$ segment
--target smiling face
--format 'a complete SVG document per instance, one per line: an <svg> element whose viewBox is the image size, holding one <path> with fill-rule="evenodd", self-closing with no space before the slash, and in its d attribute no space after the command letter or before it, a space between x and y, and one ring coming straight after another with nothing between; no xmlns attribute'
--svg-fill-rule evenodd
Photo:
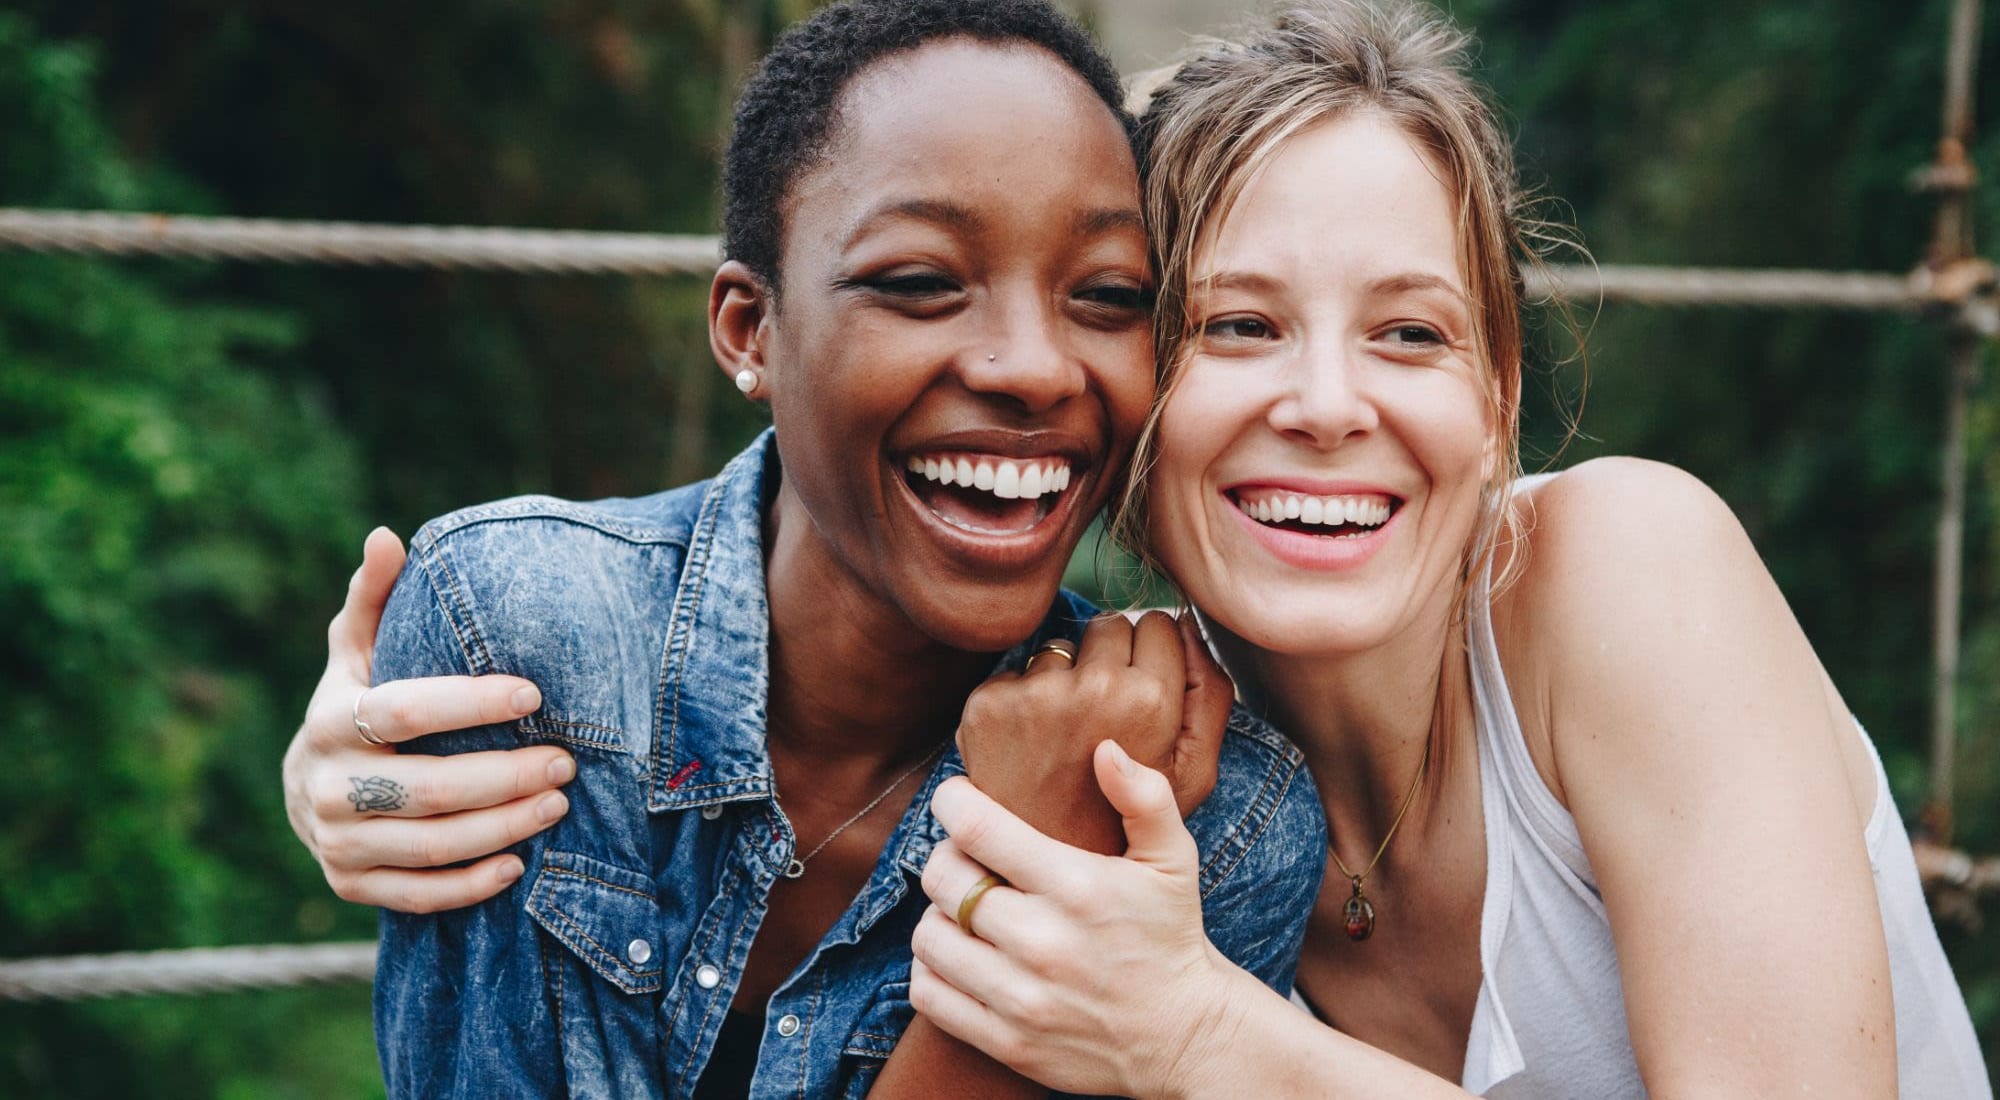
<svg viewBox="0 0 2000 1100"><path fill-rule="evenodd" d="M760 327L761 351L785 473L778 509L802 511L839 572L933 639L966 650L1001 650L1029 636L1049 607L1069 554L1120 475L1152 394L1151 346L1145 302L1150 286L1134 163L1123 127L1087 84L1053 57L1033 47L947 39L876 62L844 89L829 151L793 185L785 210L780 292Z"/></svg>
<svg viewBox="0 0 2000 1100"><path fill-rule="evenodd" d="M1462 263L1455 201L1429 159L1385 116L1364 108L1313 126L1288 139L1248 183L1216 234L1197 252L1188 303L1199 326L1183 372L1160 417L1156 463L1151 471L1151 538L1161 560L1190 599L1234 635L1271 652L1300 655L1359 652L1448 613L1479 517L1481 488L1499 464L1483 363Z"/></svg>

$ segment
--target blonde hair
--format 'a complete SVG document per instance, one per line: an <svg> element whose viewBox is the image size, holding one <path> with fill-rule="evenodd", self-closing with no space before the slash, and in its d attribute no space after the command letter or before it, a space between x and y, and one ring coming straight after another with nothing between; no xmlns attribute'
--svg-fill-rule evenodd
<svg viewBox="0 0 2000 1100"><path fill-rule="evenodd" d="M1148 472L1156 458L1161 411L1184 375L1199 328L1189 307L1197 256L1228 216L1250 180L1290 138L1316 125L1366 110L1378 113L1397 126L1438 169L1457 207L1457 231L1497 457L1477 529L1468 545L1451 619L1459 621L1468 594L1499 545L1520 465L1519 425L1523 371L1522 266L1539 264L1538 244L1567 237L1533 215L1516 179L1512 147L1484 91L1467 73L1472 41L1443 15L1417 3L1316 0L1288 5L1266 25L1239 39L1202 44L1166 80L1150 73L1140 128L1144 198L1160 282L1155 329L1159 371L1156 402L1138 440L1132 475L1110 523L1114 538L1148 566L1159 566L1149 540ZM1510 552L1495 583L1496 592L1517 572L1521 555ZM1451 696L1440 682L1440 712Z"/></svg>

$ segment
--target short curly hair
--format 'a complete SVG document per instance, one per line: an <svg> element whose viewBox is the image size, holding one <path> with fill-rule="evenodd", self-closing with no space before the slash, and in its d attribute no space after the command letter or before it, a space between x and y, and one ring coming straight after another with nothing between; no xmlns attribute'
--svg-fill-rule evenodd
<svg viewBox="0 0 2000 1100"><path fill-rule="evenodd" d="M785 32L747 82L737 103L723 177L723 245L725 257L741 262L774 291L778 286L784 203L794 182L825 155L838 122L837 102L844 88L872 63L939 39L963 36L994 43L1016 42L1041 48L1079 75L1108 107L1130 137L1133 126L1116 69L1087 32L1044 0L845 0L824 9Z"/></svg>

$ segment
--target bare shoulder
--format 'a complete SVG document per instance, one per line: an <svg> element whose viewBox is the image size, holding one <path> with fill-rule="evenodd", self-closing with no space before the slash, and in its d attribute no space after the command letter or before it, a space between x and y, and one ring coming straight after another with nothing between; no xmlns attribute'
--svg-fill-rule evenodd
<svg viewBox="0 0 2000 1100"><path fill-rule="evenodd" d="M1689 473L1661 462L1619 457L1586 462L1524 490L1515 503L1516 552L1523 555L1517 579L1495 611L1514 621L1513 635L1559 642L1580 628L1588 636L1595 625L1663 615L1669 617L1735 589L1770 586L1769 575L1733 511L1711 488Z"/></svg>
<svg viewBox="0 0 2000 1100"><path fill-rule="evenodd" d="M1628 457L1588 461L1525 489L1515 501L1515 552L1523 555L1515 582L1493 604L1496 637L1532 754L1561 799L1567 802L1561 730L1581 728L1594 738L1602 731L1643 729L1646 708L1662 704L1659 688L1677 680L1692 682L1728 667L1744 652L1766 651L1775 643L1817 668L1784 600L1728 504L1697 477L1667 464Z"/></svg>

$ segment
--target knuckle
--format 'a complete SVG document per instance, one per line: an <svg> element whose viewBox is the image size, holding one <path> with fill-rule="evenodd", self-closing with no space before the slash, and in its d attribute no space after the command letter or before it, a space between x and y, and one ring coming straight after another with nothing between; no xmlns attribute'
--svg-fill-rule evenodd
<svg viewBox="0 0 2000 1100"><path fill-rule="evenodd" d="M428 729L424 723L427 717L427 709L420 700L408 694L398 694L391 700L386 712L389 720L401 729L413 731Z"/></svg>
<svg viewBox="0 0 2000 1100"><path fill-rule="evenodd" d="M356 867L359 862L354 840L349 830L317 822L313 830L315 851L329 876Z"/></svg>
<svg viewBox="0 0 2000 1100"><path fill-rule="evenodd" d="M356 903L366 903L366 899L362 891L359 876L327 868L325 872L326 881L336 896L345 901Z"/></svg>
<svg viewBox="0 0 2000 1100"><path fill-rule="evenodd" d="M424 868L434 867L446 862L443 841L433 829L417 829L404 846L414 866Z"/></svg>

